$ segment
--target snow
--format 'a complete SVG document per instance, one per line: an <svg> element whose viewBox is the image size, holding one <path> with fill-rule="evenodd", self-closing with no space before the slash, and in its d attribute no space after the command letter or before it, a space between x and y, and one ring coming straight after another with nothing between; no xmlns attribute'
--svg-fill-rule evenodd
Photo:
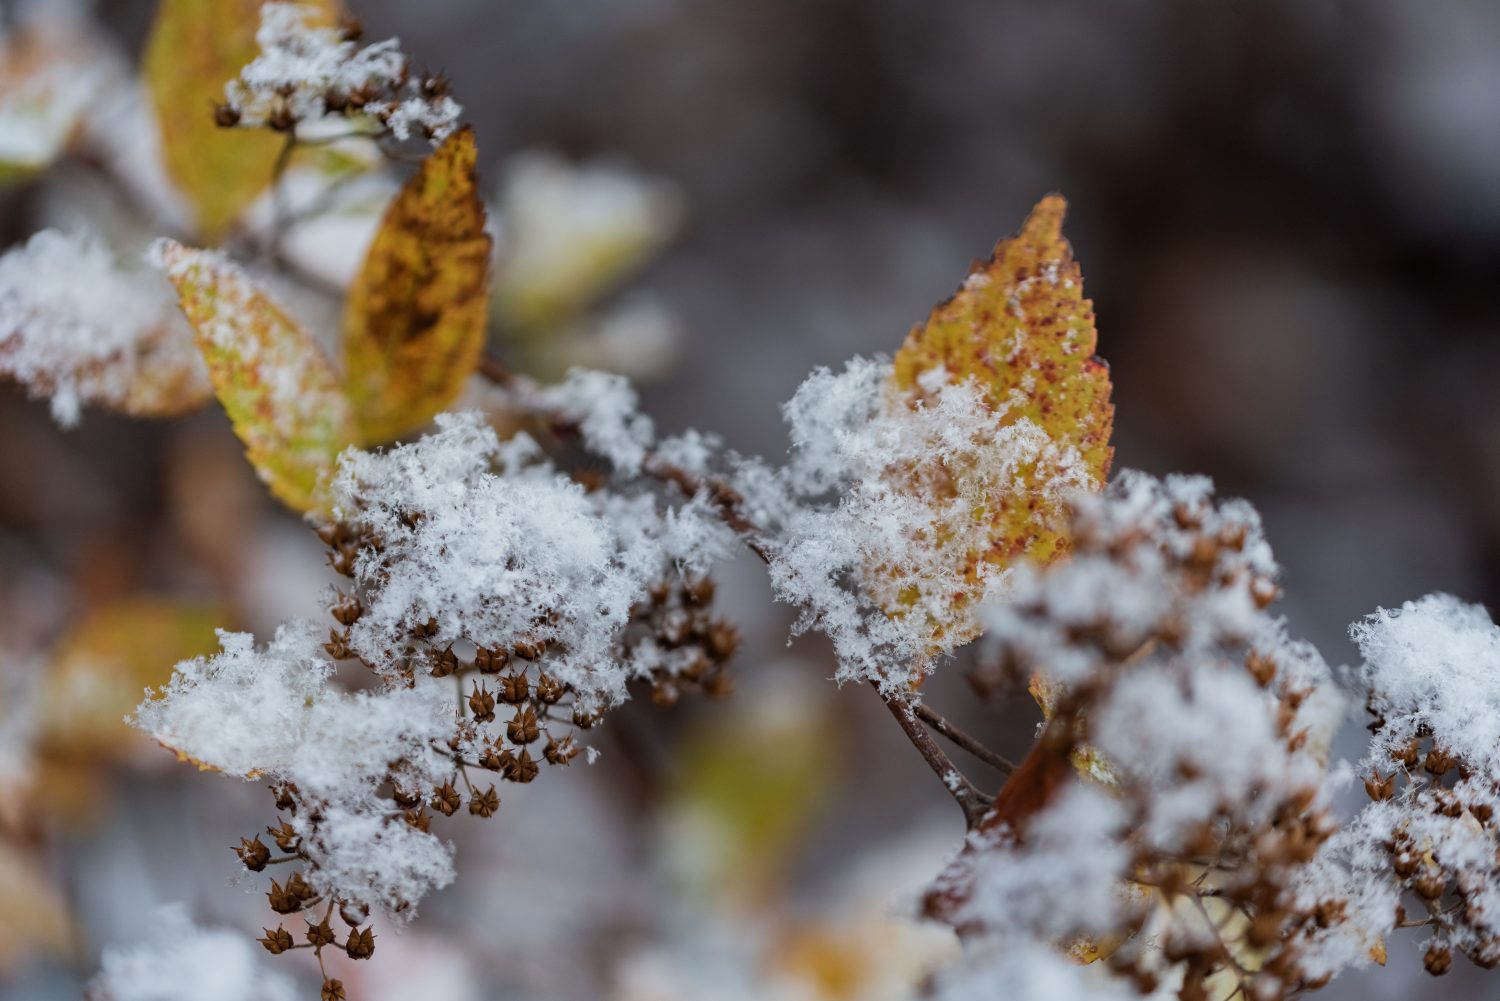
<svg viewBox="0 0 1500 1001"><path fill-rule="evenodd" d="M538 401L563 419L576 424L586 447L591 451L610 460L617 472L627 476L638 474L654 436L653 426L649 417L639 413L637 395L628 381L620 375L578 368L569 371L564 382L544 389L538 394Z"/></svg>
<svg viewBox="0 0 1500 1001"><path fill-rule="evenodd" d="M100 972L90 984L90 995L107 1001L242 1001L295 1001L300 995L290 978L264 968L258 945L247 935L237 931L199 928L190 921L185 907L179 905L160 909L149 924L150 938L134 947L109 947L103 953Z"/></svg>
<svg viewBox="0 0 1500 1001"><path fill-rule="evenodd" d="M477 414L438 416L436 433L384 453L345 452L333 487L339 516L383 540L382 549L362 552L355 577L366 593L367 612L352 629L351 644L371 663L389 665L413 625L436 620L435 645L464 642L497 649L536 639L548 644L548 671L573 686L584 705L610 706L623 700L632 670L618 661L618 644L632 609L654 582L683 573L700 573L733 551L734 539L702 497L663 511L649 494L627 496L602 490L589 493L545 462L534 442L523 434L502 445Z"/></svg>
<svg viewBox="0 0 1500 1001"><path fill-rule="evenodd" d="M436 145L455 130L462 108L446 95L429 96L421 92L421 82L410 75L408 58L400 51L399 40L389 39L360 48L355 42L344 40L337 29L315 26L321 13L315 8L289 3L266 3L261 10L261 24L256 37L261 53L225 86L226 102L238 113L240 126L261 127L270 124L280 113L287 113L298 122L314 126L335 114L327 107L330 94L346 105L353 99L362 101L362 113L380 119L398 140L406 140L416 131Z"/></svg>
<svg viewBox="0 0 1500 1001"><path fill-rule="evenodd" d="M1414 736L1429 734L1449 753L1500 782L1500 630L1483 607L1464 603L1449 594L1433 594L1394 610L1381 609L1350 628L1366 662L1360 679L1372 694L1371 710L1387 722L1371 745L1371 759L1384 764L1390 752L1407 745Z"/></svg>
<svg viewBox="0 0 1500 1001"><path fill-rule="evenodd" d="M974 891L955 916L959 927L972 923L991 937L1030 936L1047 941L1067 941L1078 936L1108 933L1119 925L1130 903L1121 890L1121 881L1129 872L1131 856L1122 838L1129 818L1123 803L1099 787L1077 784L1069 787L1028 826L1024 843L1016 842L1011 831L974 835L982 850L976 852L971 872Z"/></svg>
<svg viewBox="0 0 1500 1001"><path fill-rule="evenodd" d="M316 888L399 911L453 879L450 847L389 817L389 803L378 796L391 762L405 762L398 773L417 789L440 785L452 772L451 760L439 750L454 729L452 688L429 679L418 686L348 693L333 684L333 667L323 652L320 631L308 622L280 626L272 642L259 649L249 634L221 632L222 653L181 663L167 686L140 704L132 722L166 746L231 775L295 783L305 800L318 804L318 822L311 827L303 814L293 820L315 865L308 877Z"/></svg>
<svg viewBox="0 0 1500 1001"><path fill-rule="evenodd" d="M994 508L1015 485L1022 469L1039 464L1059 472L1041 491L1052 502L1095 484L1072 447L1054 442L1035 423L990 409L972 382L948 383L946 373L927 373L927 398L913 408L889 389L889 361L855 358L838 374L822 367L810 375L783 409L793 446L789 463L778 471L757 460L741 460L733 479L750 509L778 541L770 572L778 597L804 611L797 629L818 629L831 637L839 658L839 681L872 680L888 692L906 688L936 654L946 652L978 630L970 607L952 602L954 592L983 594L999 586L1006 575L978 560L974 582L965 577L972 554L985 552L993 543L991 522L975 513Z"/></svg>
<svg viewBox="0 0 1500 1001"><path fill-rule="evenodd" d="M63 427L77 424L83 403L100 403L133 413L171 411L204 399L209 391L206 373L189 328L177 310L170 288L143 269L125 269L98 236L86 231L67 233L45 229L0 257L0 372L25 384L32 395L50 397L52 414Z"/></svg>

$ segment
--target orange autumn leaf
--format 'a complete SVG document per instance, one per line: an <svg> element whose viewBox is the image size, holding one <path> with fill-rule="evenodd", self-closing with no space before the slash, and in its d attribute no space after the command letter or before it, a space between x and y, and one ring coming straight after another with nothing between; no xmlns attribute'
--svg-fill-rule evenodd
<svg viewBox="0 0 1500 1001"><path fill-rule="evenodd" d="M275 496L297 512L321 512L326 505L326 482L339 452L354 440L354 417L333 367L310 336L226 257L218 253L191 249L164 239L156 250L180 297L181 307L193 326L216 393L246 449L248 460Z"/></svg>
<svg viewBox="0 0 1500 1001"><path fill-rule="evenodd" d="M913 585L874 591L888 613L899 616L920 604L931 620L926 624L934 649L949 649L978 635L971 607L984 593L986 580L1022 559L1048 564L1067 552L1065 498L1067 488L1103 487L1111 460L1110 436L1113 412L1107 366L1094 356L1097 340L1092 302L1084 297L1081 271L1061 230L1066 204L1061 196L1049 196L1036 205L1017 236L1000 241L989 260L976 265L960 289L913 329L894 358L886 408L921 407L941 385L970 384L993 416L995 431L1026 424L1044 434L1046 444L995 484L996 470L975 463L957 465L939 458L886 470L906 491L935 498L982 497L960 518L923 527L936 538L953 590L943 595L923 594ZM875 566L869 575L875 582L893 577L889 569Z"/></svg>
<svg viewBox="0 0 1500 1001"><path fill-rule="evenodd" d="M483 343L488 305L490 243L475 175L476 151L472 130L465 128L454 133L424 161L419 171L407 181L386 212L347 301L344 315L343 358L345 384L354 409L360 440L366 444L388 441L422 424L450 404L476 366Z"/></svg>
<svg viewBox="0 0 1500 1001"><path fill-rule="evenodd" d="M144 74L156 113L166 167L194 209L198 230L209 243L217 243L247 206L267 189L285 139L267 132L219 128L214 119L214 107L225 100L225 85L259 54L256 37L262 0L160 0L143 60ZM339 5L333 0L300 0L303 4L321 11L330 24Z"/></svg>

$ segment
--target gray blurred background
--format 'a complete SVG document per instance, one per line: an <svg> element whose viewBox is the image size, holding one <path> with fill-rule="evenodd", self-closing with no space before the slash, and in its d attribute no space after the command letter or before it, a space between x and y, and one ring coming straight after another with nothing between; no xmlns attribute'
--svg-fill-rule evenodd
<svg viewBox="0 0 1500 1001"><path fill-rule="evenodd" d="M399 35L407 52L448 74L477 131L490 174L508 153L541 144L578 156L618 154L683 186L690 217L682 239L642 277L684 320L689 335L676 373L644 394L663 429L711 428L742 451L780 456L787 445L777 409L812 366L894 349L908 330L1049 190L1070 198L1069 234L1082 264L1115 385L1117 468L1202 472L1259 506L1284 569L1285 613L1336 664L1354 659L1345 627L1363 613L1438 589L1500 607L1500 137L1500 6L1487 0L1035 0L825 0L356 0L370 38ZM78 432L54 430L42 407L0 388L0 526L49 560L74 561L93 539L152 518L164 502L154 470L181 431L91 414ZM891 824L926 809L956 838L959 822L874 700L853 690L838 695L848 790L825 807L835 821L807 853L810 871L841 848L849 826ZM1394 942L1391 971L1345 977L1326 997L1498 996L1463 969L1440 982L1414 978L1415 945ZM741 669L784 657L784 617L768 610L764 581L748 563L730 572L725 601L750 638ZM1025 731L959 705L964 689L946 680L932 700L1011 752L1025 746ZM145 36L150 2L110 0L103 13L134 51ZM41 457L79 478L47 500L20 473ZM791 652L815 679L832 673L820 641L800 639ZM24 199L0 201L5 236L28 232Z"/></svg>

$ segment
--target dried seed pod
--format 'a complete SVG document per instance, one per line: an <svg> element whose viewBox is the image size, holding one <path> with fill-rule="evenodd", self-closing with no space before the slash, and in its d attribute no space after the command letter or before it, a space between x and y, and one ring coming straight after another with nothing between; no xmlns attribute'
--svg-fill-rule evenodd
<svg viewBox="0 0 1500 1001"><path fill-rule="evenodd" d="M457 672L459 665L458 659L449 646L443 650L434 652L431 658L431 665L430 670L433 677L442 678L450 676Z"/></svg>
<svg viewBox="0 0 1500 1001"><path fill-rule="evenodd" d="M373 927L362 930L351 930L345 944L345 950L350 959L369 959L374 953L374 940Z"/></svg>
<svg viewBox="0 0 1500 1001"><path fill-rule="evenodd" d="M684 584L682 589L683 597L688 603L699 606L706 606L713 601L715 593L715 584L712 578L705 576L688 579Z"/></svg>
<svg viewBox="0 0 1500 1001"><path fill-rule="evenodd" d="M329 978L324 981L322 987L320 1001L346 1001L346 994L344 986L339 979Z"/></svg>
<svg viewBox="0 0 1500 1001"><path fill-rule="evenodd" d="M1440 943L1433 943L1427 950L1424 956L1424 968L1430 975L1440 976L1448 972L1452 964L1452 953L1449 947Z"/></svg>
<svg viewBox="0 0 1500 1001"><path fill-rule="evenodd" d="M538 739L540 731L536 712L531 706L525 706L518 709L507 725L507 737L511 743L518 745L528 744Z"/></svg>
<svg viewBox="0 0 1500 1001"><path fill-rule="evenodd" d="M501 700L508 704L515 705L525 702L529 697L529 681L524 671L518 671L512 674L504 676L501 680L500 695Z"/></svg>
<svg viewBox="0 0 1500 1001"><path fill-rule="evenodd" d="M540 672L536 688L536 696L542 703L550 705L558 702L565 694L566 688L562 682L545 672Z"/></svg>
<svg viewBox="0 0 1500 1001"><path fill-rule="evenodd" d="M233 849L247 869L254 872L258 872L264 870L271 857L269 850L257 836L252 839L241 838L241 845Z"/></svg>
<svg viewBox="0 0 1500 1001"><path fill-rule="evenodd" d="M525 784L533 781L539 773L538 765L530 756L528 751L523 748L518 755L510 755L502 771L502 777L509 781Z"/></svg>
<svg viewBox="0 0 1500 1001"><path fill-rule="evenodd" d="M545 746L543 754L546 761L553 765L567 765L579 752L579 748L571 736L564 736L563 738L549 741Z"/></svg>
<svg viewBox="0 0 1500 1001"><path fill-rule="evenodd" d="M263 928L265 935L258 940L268 952L274 955L278 955L294 947L294 941L290 933L278 924L278 928L274 930Z"/></svg>
<svg viewBox="0 0 1500 1001"><path fill-rule="evenodd" d="M271 882L271 888L267 893L269 904L272 910L279 914L289 914L297 912L301 907L301 900L294 894L290 893L274 879Z"/></svg>
<svg viewBox="0 0 1500 1001"><path fill-rule="evenodd" d="M320 948L333 944L335 940L335 933L325 918L316 925L309 924L306 933L307 941L316 948Z"/></svg>
<svg viewBox="0 0 1500 1001"><path fill-rule="evenodd" d="M219 103L214 105L214 116L215 124L221 128L232 128L239 124L241 117L240 111L228 103Z"/></svg>
<svg viewBox="0 0 1500 1001"><path fill-rule="evenodd" d="M485 791L472 793L469 802L469 813L483 818L490 818L499 807L500 799L493 784Z"/></svg>
<svg viewBox="0 0 1500 1001"><path fill-rule="evenodd" d="M452 816L457 810L461 804L461 797L450 781L443 784L440 788L436 789L430 802L431 807L447 816Z"/></svg>
<svg viewBox="0 0 1500 1001"><path fill-rule="evenodd" d="M476 721L483 723L494 721L496 700L490 691L481 683L475 686L468 700L469 707Z"/></svg>
<svg viewBox="0 0 1500 1001"><path fill-rule="evenodd" d="M369 911L368 907L362 903L355 901L340 901L339 906L339 913L342 920L352 928L364 923L368 919Z"/></svg>
<svg viewBox="0 0 1500 1001"><path fill-rule="evenodd" d="M267 833L272 836L279 849L285 852L293 852L300 846L300 835L284 820L277 828L267 827Z"/></svg>

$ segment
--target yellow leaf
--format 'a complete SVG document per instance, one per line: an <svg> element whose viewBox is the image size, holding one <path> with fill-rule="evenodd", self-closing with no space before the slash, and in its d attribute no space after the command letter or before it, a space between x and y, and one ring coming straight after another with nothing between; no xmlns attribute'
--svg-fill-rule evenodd
<svg viewBox="0 0 1500 1001"><path fill-rule="evenodd" d="M888 612L896 616L918 604L947 606L950 612L928 623L935 649L949 648L978 634L970 606L982 595L985 577L1024 558L1044 565L1066 553L1065 513L1058 482L1104 485L1111 458L1109 442L1113 412L1107 366L1094 356L1097 341L1092 303L1084 297L1081 272L1061 231L1066 202L1051 195L1036 205L1017 236L998 243L990 260L976 266L953 297L935 307L925 323L914 328L895 357L887 407L919 407L932 392L931 375L938 372L946 385L972 381L1002 429L1027 420L1044 432L1050 444L1035 461L1024 462L1000 491L990 490L985 469L956 468L935 457L929 466L888 471L919 495L957 497L981 494L986 502L965 513L966 524L927 526L936 537L976 538L981 542L952 552L953 565L942 568L958 583L947 595L924 595L909 585L880 599ZM872 576L878 582L883 569L875 566Z"/></svg>
<svg viewBox="0 0 1500 1001"><path fill-rule="evenodd" d="M389 441L430 419L456 397L477 364L485 333L490 244L475 175L476 151L471 129L455 131L407 181L386 212L347 301L344 317L343 354L345 381L363 443Z"/></svg>
<svg viewBox="0 0 1500 1001"><path fill-rule="evenodd" d="M248 459L275 496L297 512L324 511L326 480L340 451L354 440L353 414L332 366L309 335L227 258L218 253L187 248L166 239L157 246L160 259L177 290L183 310L193 326L216 393L246 449Z"/></svg>
<svg viewBox="0 0 1500 1001"><path fill-rule="evenodd" d="M217 243L244 209L269 185L284 138L262 131L219 128L214 121L213 107L225 99L224 85L259 54L255 38L262 0L160 0L144 58L144 72L158 119L166 167L195 209L198 229L208 242ZM324 12L330 24L339 5L333 0L299 0Z"/></svg>
<svg viewBox="0 0 1500 1001"><path fill-rule="evenodd" d="M215 630L224 620L224 611L216 605L180 601L159 597L132 597L102 606L86 616L71 629L53 653L42 679L37 705L41 751L47 758L100 761L117 757L129 745L133 733L123 720L139 703L146 688L164 686L177 662L213 652L219 648Z"/></svg>

